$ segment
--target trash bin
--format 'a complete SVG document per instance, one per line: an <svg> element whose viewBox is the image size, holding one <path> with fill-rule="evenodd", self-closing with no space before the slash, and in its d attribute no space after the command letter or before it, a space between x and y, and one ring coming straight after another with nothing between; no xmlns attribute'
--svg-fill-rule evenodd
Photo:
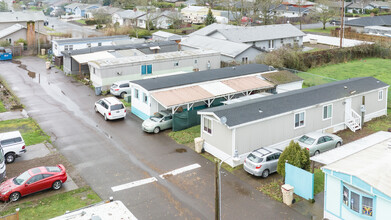
<svg viewBox="0 0 391 220"><path fill-rule="evenodd" d="M281 186L282 193L283 195L283 201L286 205L290 206L292 205L293 197L294 187L288 184L285 184Z"/></svg>
<svg viewBox="0 0 391 220"><path fill-rule="evenodd" d="M202 137L198 137L194 139L195 145L195 150L197 153L201 153L203 148L204 139L200 138Z"/></svg>
<svg viewBox="0 0 391 220"><path fill-rule="evenodd" d="M131 94L125 94L124 99L127 103L131 103Z"/></svg>
<svg viewBox="0 0 391 220"><path fill-rule="evenodd" d="M101 95L101 91L102 93L101 88L102 87L95 87L95 93L97 96Z"/></svg>
<svg viewBox="0 0 391 220"><path fill-rule="evenodd" d="M50 69L51 64L48 60L45 64L46 64L46 69Z"/></svg>
<svg viewBox="0 0 391 220"><path fill-rule="evenodd" d="M45 49L41 49L41 55L45 55L46 54L46 50Z"/></svg>

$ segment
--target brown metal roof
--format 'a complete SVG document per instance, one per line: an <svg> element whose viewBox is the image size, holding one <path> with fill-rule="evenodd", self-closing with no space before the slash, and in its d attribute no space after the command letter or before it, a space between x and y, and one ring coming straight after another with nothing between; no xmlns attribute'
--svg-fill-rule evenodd
<svg viewBox="0 0 391 220"><path fill-rule="evenodd" d="M174 89L163 91L153 92L151 95L161 104L166 107L174 106L182 104L189 103L196 101L202 100L206 100L214 97L214 95L205 90L199 86L190 86L192 87L187 87Z"/></svg>
<svg viewBox="0 0 391 220"><path fill-rule="evenodd" d="M237 91L245 91L257 89L266 88L273 88L274 86L273 84L266 81L256 76L247 76L249 77L244 77L226 80L225 80L221 82L225 84L228 86Z"/></svg>

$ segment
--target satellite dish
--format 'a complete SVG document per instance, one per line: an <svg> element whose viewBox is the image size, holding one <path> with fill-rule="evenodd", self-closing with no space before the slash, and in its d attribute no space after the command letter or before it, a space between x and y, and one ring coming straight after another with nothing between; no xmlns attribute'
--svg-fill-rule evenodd
<svg viewBox="0 0 391 220"><path fill-rule="evenodd" d="M220 122L225 125L227 121L227 118L224 116L223 115L220 119Z"/></svg>

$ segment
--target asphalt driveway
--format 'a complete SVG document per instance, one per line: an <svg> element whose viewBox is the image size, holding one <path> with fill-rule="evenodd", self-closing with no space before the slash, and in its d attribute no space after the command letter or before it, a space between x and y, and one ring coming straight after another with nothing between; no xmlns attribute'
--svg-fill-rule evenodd
<svg viewBox="0 0 391 220"><path fill-rule="evenodd" d="M62 72L54 68L45 71L44 61L36 57L25 57L20 60L26 65L28 70L36 73L34 78L26 70L19 68L17 64L6 62L0 63L0 75L9 85L25 106L28 114L36 120L44 131L50 135L54 144L59 150L73 165L90 186L104 199L111 196L123 202L138 219L214 219L214 164L191 150L183 151L175 151L186 147L177 144L163 133L156 135L146 134L140 130L141 121L133 115L128 114L125 120L105 121L101 115L94 112L93 108L94 102L100 98L95 96L93 90L70 77L66 77ZM249 185L229 173L225 172L222 183L222 213L223 219L239 219L243 218L258 219L308 219L290 208L267 197Z"/></svg>

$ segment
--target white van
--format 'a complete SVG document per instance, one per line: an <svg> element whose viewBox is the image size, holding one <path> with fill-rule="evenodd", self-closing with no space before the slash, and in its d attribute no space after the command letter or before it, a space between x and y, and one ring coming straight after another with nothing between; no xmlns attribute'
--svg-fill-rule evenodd
<svg viewBox="0 0 391 220"><path fill-rule="evenodd" d="M14 162L15 158L20 156L21 154L26 152L25 145L25 143L19 131L13 131L11 132L1 133L0 136L0 147L3 149L6 163L10 163Z"/></svg>

